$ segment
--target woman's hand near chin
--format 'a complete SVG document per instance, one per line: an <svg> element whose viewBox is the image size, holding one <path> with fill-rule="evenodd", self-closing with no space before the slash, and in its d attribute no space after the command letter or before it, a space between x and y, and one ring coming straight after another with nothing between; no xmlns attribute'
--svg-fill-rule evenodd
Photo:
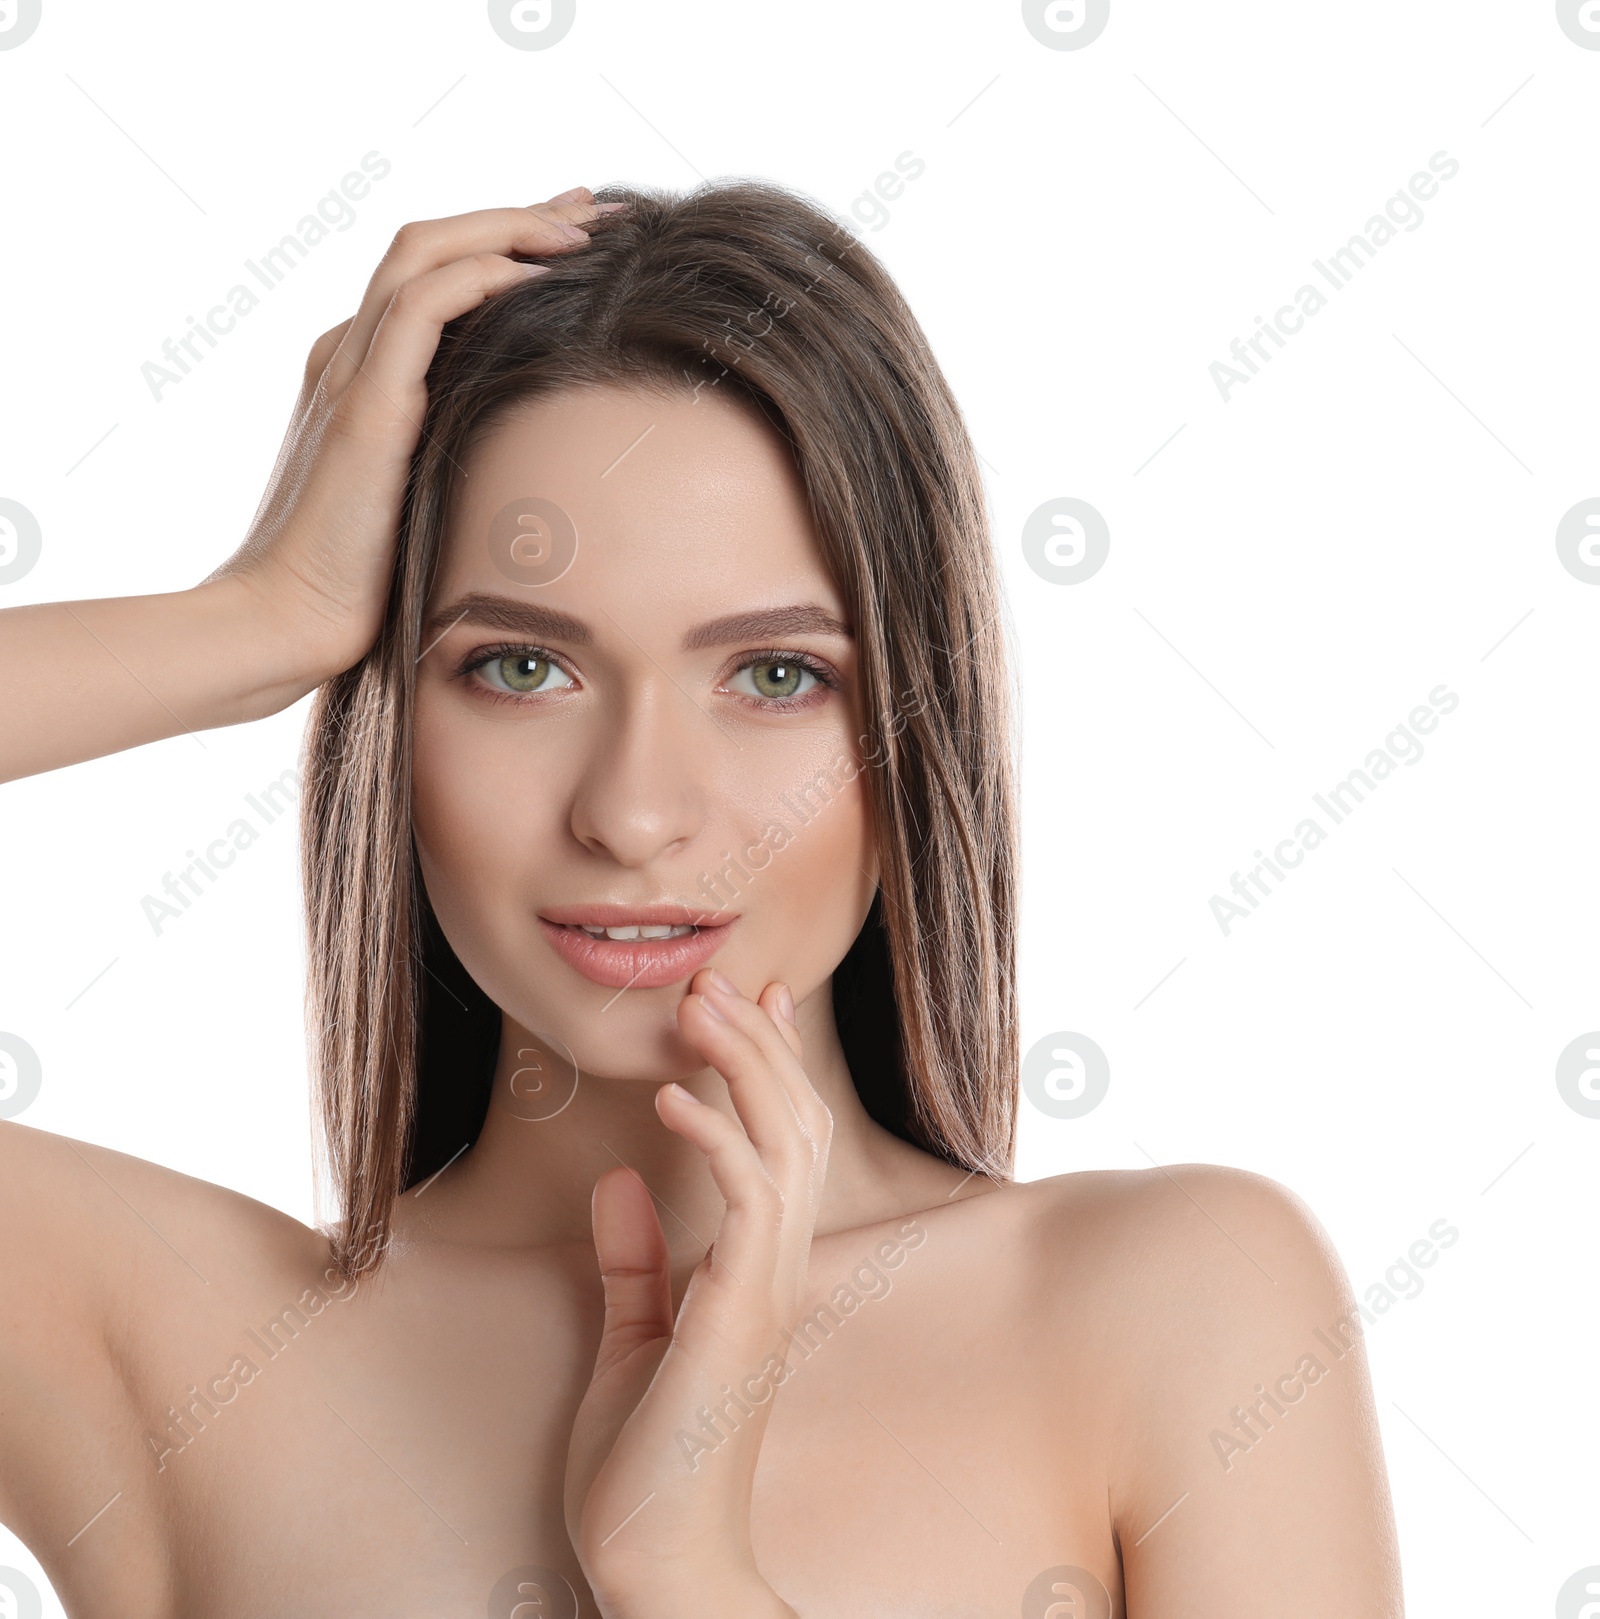
<svg viewBox="0 0 1600 1619"><path fill-rule="evenodd" d="M575 1418L566 1473L565 1514L572 1543L605 1619L745 1619L794 1613L762 1580L754 1560L750 1529L752 1484L776 1386L784 1380L788 1336L802 1313L812 1234L824 1186L833 1119L804 1072L799 1030L781 1008L793 1005L785 985L770 984L757 1002L721 991L705 968L678 1009L679 1031L727 1081L738 1121L669 1084L656 1093L661 1121L703 1151L727 1207L712 1248L694 1272L674 1321L668 1251L650 1194L634 1170L618 1167L601 1176L594 1193L594 1233L605 1297L604 1326L592 1380ZM707 1410L723 1411L717 1431L705 1427Z"/></svg>
<svg viewBox="0 0 1600 1619"><path fill-rule="evenodd" d="M374 273L356 315L317 340L265 495L242 545L200 585L173 593L30 605L0 612L0 780L13 779L185 732L236 723L278 711L362 658L378 636L389 591L405 484L426 407L425 377L445 323L543 268L510 256L551 256L587 244L583 226L618 205L596 205L587 189L577 188L534 207L491 209L403 226Z"/></svg>

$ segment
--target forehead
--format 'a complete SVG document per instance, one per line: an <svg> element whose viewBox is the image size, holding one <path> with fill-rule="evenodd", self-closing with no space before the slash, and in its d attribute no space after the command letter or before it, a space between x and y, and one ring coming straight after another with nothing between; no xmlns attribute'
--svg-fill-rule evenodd
<svg viewBox="0 0 1600 1619"><path fill-rule="evenodd" d="M785 442L753 409L725 391L672 394L608 385L564 389L517 405L473 450L464 462L433 594L435 600L470 590L496 590L559 608L589 599L636 621L641 607L674 618L705 618L708 599L749 605L797 599L795 589L846 616L812 525L802 479Z"/></svg>

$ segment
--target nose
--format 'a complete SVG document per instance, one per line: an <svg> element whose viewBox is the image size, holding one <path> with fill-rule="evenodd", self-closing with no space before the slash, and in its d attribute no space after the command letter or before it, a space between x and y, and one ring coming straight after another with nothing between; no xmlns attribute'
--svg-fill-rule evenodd
<svg viewBox="0 0 1600 1619"><path fill-rule="evenodd" d="M714 720L658 668L647 677L617 694L616 703L588 741L589 753L575 790L569 817L572 834L591 851L628 868L644 867L679 853L693 842L705 822L705 792L718 732Z"/></svg>

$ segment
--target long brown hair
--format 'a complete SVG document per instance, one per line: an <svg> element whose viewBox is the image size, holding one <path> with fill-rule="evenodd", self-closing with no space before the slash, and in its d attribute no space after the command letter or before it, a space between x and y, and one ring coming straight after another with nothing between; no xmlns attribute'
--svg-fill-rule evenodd
<svg viewBox="0 0 1600 1619"><path fill-rule="evenodd" d="M886 271L855 237L802 196L769 182L709 183L684 196L612 185L595 196L632 207L597 219L588 248L549 260L551 272L494 297L447 325L427 376L428 410L410 472L387 618L364 660L319 688L307 733L301 834L308 931L308 1034L322 1130L322 1174L331 1173L343 1217L329 1234L336 1262L356 1275L382 1260L395 1196L440 1169L482 1129L497 1053L501 1014L465 971L438 927L419 876L410 823L411 726L421 618L466 456L514 404L558 387L612 383L658 390L723 390L762 414L794 454L824 555L849 606L859 652L862 764L879 845L880 885L862 930L833 976L832 997L843 1048L864 1107L880 1124L953 1165L1003 1181L1013 1176L1017 1090L1015 713L1005 613L975 454L956 403L918 324Z"/></svg>

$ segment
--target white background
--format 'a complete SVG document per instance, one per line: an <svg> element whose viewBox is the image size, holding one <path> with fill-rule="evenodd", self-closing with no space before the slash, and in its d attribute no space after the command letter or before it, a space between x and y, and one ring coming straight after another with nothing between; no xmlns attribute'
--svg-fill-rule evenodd
<svg viewBox="0 0 1600 1619"><path fill-rule="evenodd" d="M687 189L704 177L766 176L800 188L843 219L904 151L927 165L898 199L853 221L923 321L983 454L1025 691L1023 1047L1065 1030L1092 1037L1111 1062L1106 1100L1077 1120L1023 1108L1018 1175L1210 1161L1268 1174L1304 1197L1328 1230L1360 1298L1440 1218L1461 1236L1367 1335L1413 1614L1551 1612L1561 1584L1600 1557L1593 1180L1600 1128L1557 1093L1557 1054L1599 1024L1594 677L1600 592L1559 564L1556 523L1600 490L1595 399L1600 54L1568 40L1550 3L1114 3L1104 35L1077 51L1038 44L1014 3L769 6L581 0L571 34L549 51L503 44L479 4L45 4L39 32L0 59L0 491L39 518L43 556L0 604L177 590L198 582L239 543L271 467L310 340L347 315L399 223L621 180ZM287 815L158 937L139 904L295 760L309 701L264 723L165 742L0 789L0 1025L40 1053L44 1085L25 1122L144 1156L311 1218L296 822ZM139 372L373 150L393 164L356 212L158 403ZM1227 937L1208 905L1444 682L1460 706ZM1026 565L1019 535L1034 509L1062 495L1091 501L1110 525L1110 559L1090 580L1052 584ZM1441 150L1460 170L1340 293L1313 272ZM1331 303L1225 403L1207 369L1307 282ZM38 1565L0 1531L0 1564Z"/></svg>

